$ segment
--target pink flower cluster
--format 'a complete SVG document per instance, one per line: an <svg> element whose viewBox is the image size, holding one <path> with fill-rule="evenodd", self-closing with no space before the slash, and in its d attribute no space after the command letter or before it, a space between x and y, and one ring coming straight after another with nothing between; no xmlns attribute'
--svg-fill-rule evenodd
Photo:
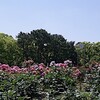
<svg viewBox="0 0 100 100"><path fill-rule="evenodd" d="M14 66L10 67L10 66L6 64L2 64L1 66L0 64L0 71L3 71L11 73L20 73L25 70L25 69L26 68L22 69L17 66Z"/></svg>
<svg viewBox="0 0 100 100"><path fill-rule="evenodd" d="M26 68L21 68L17 66L14 66L10 67L9 65L5 64L1 64L0 67L0 71L2 71L10 73L29 73L30 72L34 74L39 74L44 75L49 72L50 72L50 68L45 66L45 65L41 63L42 64L36 65L34 65L30 67Z"/></svg>
<svg viewBox="0 0 100 100"><path fill-rule="evenodd" d="M15 73L29 73L30 72L36 75L40 75L43 76L47 74L52 71L53 71L53 70L51 66L49 67L45 66L42 62L41 64L35 64L29 67L21 68L17 66L12 66L10 67L9 65L5 64L1 64L0 67L0 71L2 71L7 72L12 74ZM58 69L59 71L63 69L66 70L68 67L68 65L64 63L55 63L53 67L55 67L57 71Z"/></svg>
<svg viewBox="0 0 100 100"><path fill-rule="evenodd" d="M94 70L94 68L99 70L97 71L100 71L100 64L97 65L97 67L94 67L90 66L85 68L83 65L83 69L82 69L82 65L80 68L74 67L69 67L69 65L68 64L73 62L66 60L68 61L66 61L63 63L55 63L55 61L53 61L50 63L50 67L45 66L43 63L39 64L35 64L29 67L30 66L24 67L26 68L21 68L17 66L12 66L10 67L9 65L5 64L0 64L0 72L5 71L3 72L13 73L11 74L16 73L29 73L30 72L36 75L40 75L43 76L47 74L52 71L54 71L57 70L55 71L62 71L62 70L66 73L70 71L72 77L77 77L81 75L81 70L88 71L88 72ZM54 69L52 68L56 69L54 70L52 70Z"/></svg>
<svg viewBox="0 0 100 100"><path fill-rule="evenodd" d="M58 63L52 62L50 65L50 67L45 66L43 63L36 65L38 64L35 64L29 67L23 68L17 67L19 66L14 66L10 67L9 65L5 64L1 64L0 67L0 71L8 72L9 73L13 73L11 74L16 73L29 73L30 72L36 75L40 75L43 76L47 74L52 71L53 71L52 67L55 67L56 70L59 71L63 69L66 71L68 68L68 63ZM77 70L75 73L76 77L77 76L79 72Z"/></svg>

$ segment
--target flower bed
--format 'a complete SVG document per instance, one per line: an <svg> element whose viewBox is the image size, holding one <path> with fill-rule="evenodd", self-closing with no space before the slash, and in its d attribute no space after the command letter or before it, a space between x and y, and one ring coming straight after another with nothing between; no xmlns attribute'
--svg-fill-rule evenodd
<svg viewBox="0 0 100 100"><path fill-rule="evenodd" d="M55 62L52 62L49 67L45 66L43 63L36 65L36 64L26 68L21 68L17 66L14 66L10 67L9 65L3 64L0 65L0 100L32 100L36 99L51 100L99 100L100 98L100 65L98 64L93 66L85 67L81 67L79 68L75 67L71 67L67 64L69 63L61 63L55 64Z"/></svg>

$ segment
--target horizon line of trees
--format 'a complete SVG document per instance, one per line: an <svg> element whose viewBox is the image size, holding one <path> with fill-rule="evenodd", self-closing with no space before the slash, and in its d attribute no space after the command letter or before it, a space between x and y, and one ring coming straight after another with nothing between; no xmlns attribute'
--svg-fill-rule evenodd
<svg viewBox="0 0 100 100"><path fill-rule="evenodd" d="M79 42L75 44L75 42L73 41L68 41L61 35L48 33L46 30L42 29L36 29L38 30L34 30L28 33L22 32L18 33L16 41L13 37L3 33L0 33L0 62L2 63L6 63L10 65L21 65L22 61L30 59L33 59L36 63L40 63L42 62L46 64L49 63L54 60L54 61L59 62L63 62L63 61L68 59L72 61L73 63L73 65L87 65L90 63L95 62L99 62L100 60L100 42L95 43L87 42Z"/></svg>

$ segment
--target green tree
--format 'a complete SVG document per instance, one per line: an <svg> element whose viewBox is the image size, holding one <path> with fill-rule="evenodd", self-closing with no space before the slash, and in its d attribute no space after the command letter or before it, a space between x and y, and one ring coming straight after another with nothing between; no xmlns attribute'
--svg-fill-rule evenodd
<svg viewBox="0 0 100 100"><path fill-rule="evenodd" d="M24 58L28 59L30 57L35 61L39 63L41 62L45 63L49 63L50 61L55 60L57 62L62 62L67 59L68 59L72 60L74 64L75 64L77 60L75 59L77 58L75 49L74 44L74 42L69 42L61 35L55 34L51 34L46 31L47 30L41 29L36 29L38 30L34 30L29 33L20 32L17 37L17 40L18 44L21 49L23 56L23 60Z"/></svg>
<svg viewBox="0 0 100 100"><path fill-rule="evenodd" d="M21 63L20 62L20 57L21 57L20 53L20 49L18 48L16 40L13 39L13 37L3 33L0 33L0 62L3 63L8 63L6 64L13 65Z"/></svg>
<svg viewBox="0 0 100 100"><path fill-rule="evenodd" d="M39 63L42 62L46 59L45 57L49 56L47 55L49 51L48 52L49 48L50 38L50 34L46 31L42 29L39 30L34 30L27 34L27 33L20 32L17 37L18 39L17 40L18 44L21 49L23 55L23 59L26 58L24 59L29 59L30 58L35 59L33 60ZM48 45L48 49L47 47Z"/></svg>
<svg viewBox="0 0 100 100"><path fill-rule="evenodd" d="M78 56L78 60L79 64L84 65L86 65L93 62L99 62L100 60L100 42L95 43L87 42L81 42L77 43L75 47L76 47L77 54Z"/></svg>

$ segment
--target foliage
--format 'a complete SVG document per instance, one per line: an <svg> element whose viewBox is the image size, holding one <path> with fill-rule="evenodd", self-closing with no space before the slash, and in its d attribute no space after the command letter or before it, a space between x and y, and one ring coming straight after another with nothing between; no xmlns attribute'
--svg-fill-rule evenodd
<svg viewBox="0 0 100 100"><path fill-rule="evenodd" d="M78 62L79 64L88 66L88 64L94 64L95 62L99 62L100 60L100 42L95 43L85 42L80 42L78 43L77 43L75 47L76 47L76 51L78 56L77 59L78 57ZM81 44L81 45L80 46L80 44Z"/></svg>
<svg viewBox="0 0 100 100"><path fill-rule="evenodd" d="M52 34L52 35L45 30L41 29L40 30L38 29L39 30L34 30L29 33L25 33L21 32L18 34L17 39L18 44L22 51L23 57L23 61L25 57L26 59L31 58L35 61L35 62L40 63L42 62L46 64L46 63L50 63L50 61L55 60L57 62L61 62L65 60L65 59L69 59L73 61L74 64L76 64L77 58L76 52L74 46L74 42L67 42L67 40L61 35L56 34Z"/></svg>
<svg viewBox="0 0 100 100"><path fill-rule="evenodd" d="M94 66L80 68L74 67L70 67L69 68L68 63L55 63L55 64L49 67L47 67L42 64L36 65L26 68L28 70L25 72L24 73L23 68L19 68L17 65L15 68L15 66L10 70L9 70L11 67L7 65L0 65L0 99L3 100L30 100L39 99L44 100L44 98L47 100L74 100L99 100L100 98L100 65L99 63ZM11 73L13 69L13 71L15 72Z"/></svg>
<svg viewBox="0 0 100 100"><path fill-rule="evenodd" d="M20 53L20 49L17 44L17 41L13 39L13 37L6 35L8 34L0 33L0 62L3 63L8 63L10 65L15 65L17 63L18 65L18 61L19 63L21 59L20 58L21 54Z"/></svg>
<svg viewBox="0 0 100 100"><path fill-rule="evenodd" d="M30 59L33 59L36 63L40 63L42 62L46 64L51 63L49 62L53 60L57 62L62 62L67 59L71 60L75 66L78 65L83 65L88 66L89 64L93 64L100 61L100 42L95 43L85 42L78 42L75 46L75 42L71 41L67 41L62 35L48 33L46 30L40 29L36 29L38 30L34 30L29 33L20 32L17 37L17 40L13 39L13 37L3 33L0 33L0 63L7 63L10 65L22 65L22 61Z"/></svg>

